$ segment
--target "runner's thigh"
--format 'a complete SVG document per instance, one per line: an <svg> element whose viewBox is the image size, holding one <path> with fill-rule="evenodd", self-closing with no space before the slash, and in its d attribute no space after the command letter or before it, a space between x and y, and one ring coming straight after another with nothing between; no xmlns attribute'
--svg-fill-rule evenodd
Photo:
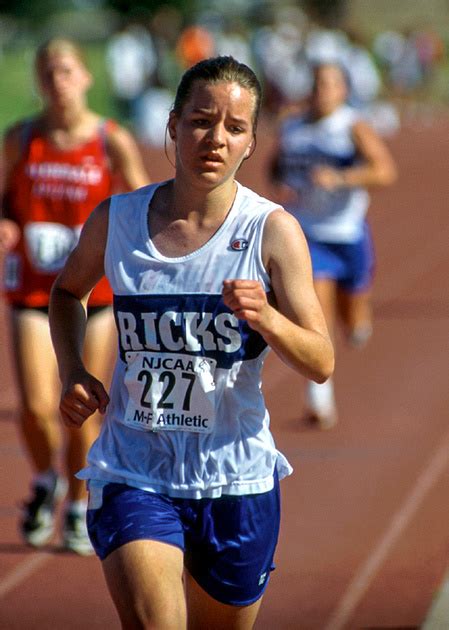
<svg viewBox="0 0 449 630"><path fill-rule="evenodd" d="M183 586L183 553L178 547L157 541L147 540L136 540L120 547L111 553L103 562L103 568L109 590L123 625L126 629L143 628L164 628L164 630L183 630L186 626L186 610Z"/></svg>

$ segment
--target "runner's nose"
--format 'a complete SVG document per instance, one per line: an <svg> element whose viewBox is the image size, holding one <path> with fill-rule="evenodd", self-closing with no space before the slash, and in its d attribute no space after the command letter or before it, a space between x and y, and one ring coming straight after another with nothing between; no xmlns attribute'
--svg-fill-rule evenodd
<svg viewBox="0 0 449 630"><path fill-rule="evenodd" d="M208 139L211 144L215 147L219 147L224 145L224 128L220 123L211 127L209 132Z"/></svg>

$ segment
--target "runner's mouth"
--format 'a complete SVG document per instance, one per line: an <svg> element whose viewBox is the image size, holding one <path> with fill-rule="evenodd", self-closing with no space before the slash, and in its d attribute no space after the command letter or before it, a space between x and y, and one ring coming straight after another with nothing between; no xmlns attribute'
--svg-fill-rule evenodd
<svg viewBox="0 0 449 630"><path fill-rule="evenodd" d="M224 163L224 161L222 157L218 154L214 153L209 153L200 157L203 162L214 163L218 163L216 164Z"/></svg>

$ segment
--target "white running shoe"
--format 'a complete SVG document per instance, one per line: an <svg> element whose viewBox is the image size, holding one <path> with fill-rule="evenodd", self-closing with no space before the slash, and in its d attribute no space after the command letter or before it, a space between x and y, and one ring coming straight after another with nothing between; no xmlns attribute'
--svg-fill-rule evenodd
<svg viewBox="0 0 449 630"><path fill-rule="evenodd" d="M325 412L318 412L315 410L306 410L306 420L311 424L317 427L322 430L328 430L333 428L338 422L338 417L336 409L332 409Z"/></svg>
<svg viewBox="0 0 449 630"><path fill-rule="evenodd" d="M66 512L64 517L63 532L63 545L64 549L71 551L81 556L89 556L94 554L94 550L90 541L87 529L85 515L69 511Z"/></svg>
<svg viewBox="0 0 449 630"><path fill-rule="evenodd" d="M348 333L348 342L352 347L360 349L364 347L368 342L372 336L373 332L373 328L372 324L368 322L368 323L358 326Z"/></svg>
<svg viewBox="0 0 449 630"><path fill-rule="evenodd" d="M321 429L325 430L333 428L338 423L338 417L334 395L333 381L330 379L322 384L318 384L312 381L308 381L306 392L306 410L305 417L307 421Z"/></svg>

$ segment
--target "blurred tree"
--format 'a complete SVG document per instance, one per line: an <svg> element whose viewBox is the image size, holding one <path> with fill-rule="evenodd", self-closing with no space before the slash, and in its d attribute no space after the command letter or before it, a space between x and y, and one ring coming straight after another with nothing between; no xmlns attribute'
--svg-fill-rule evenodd
<svg viewBox="0 0 449 630"><path fill-rule="evenodd" d="M348 0L302 0L301 5L310 16L316 21L329 28L336 28L340 26L347 13L348 5Z"/></svg>
<svg viewBox="0 0 449 630"><path fill-rule="evenodd" d="M187 16L194 11L196 4L196 0L139 0L135 2L129 2L129 0L105 0L105 4L126 16L133 17L138 17L142 15L153 15L162 7L175 7L183 16Z"/></svg>
<svg viewBox="0 0 449 630"><path fill-rule="evenodd" d="M5 13L20 18L25 18L36 23L44 22L49 16L55 12L63 9L67 7L67 3L62 0L0 0L0 14Z"/></svg>
<svg viewBox="0 0 449 630"><path fill-rule="evenodd" d="M127 0L0 0L0 14L5 13L19 18L23 18L38 23L46 22L47 18L59 11L66 11L72 9L98 8L100 5L104 8L112 8L127 17L139 17L156 13L161 6L171 6L179 10L183 16L187 16L193 12L196 6L196 0L138 0L134 2Z"/></svg>

